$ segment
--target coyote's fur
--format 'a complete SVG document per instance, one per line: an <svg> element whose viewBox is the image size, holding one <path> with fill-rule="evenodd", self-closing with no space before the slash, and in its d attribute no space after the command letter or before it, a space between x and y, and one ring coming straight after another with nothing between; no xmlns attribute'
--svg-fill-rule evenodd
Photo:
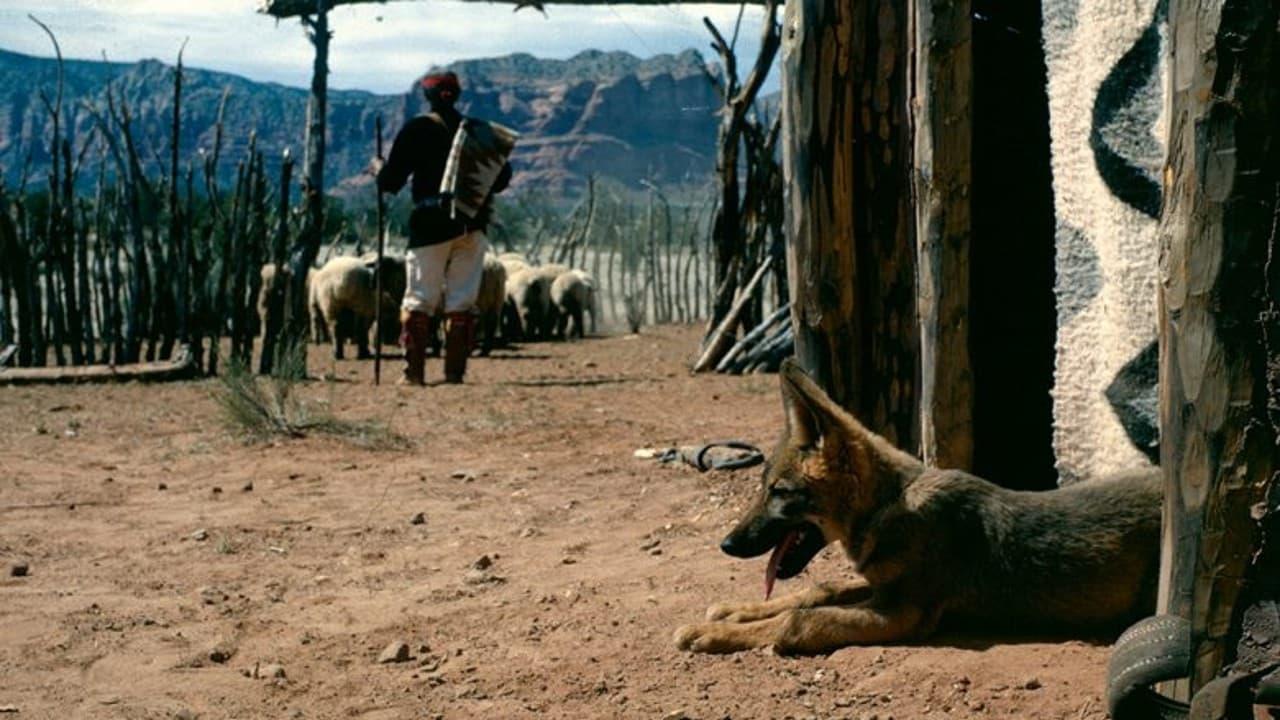
<svg viewBox="0 0 1280 720"><path fill-rule="evenodd" d="M855 644L875 644L923 638L945 621L964 623L991 632L1085 632L1116 629L1154 611L1158 571L1161 513L1159 470L1144 469L1046 492L1013 492L961 471L932 469L869 430L831 400L793 361L782 367L781 384L788 425L763 474L763 488L755 504L720 546L728 554L746 559L772 551L766 573L766 602L712 605L703 623L680 627L674 637L679 648L701 652L730 652L769 645L784 653L815 653ZM795 577L824 546L839 541L862 579L854 583L822 584L792 596L768 600L774 579Z"/></svg>

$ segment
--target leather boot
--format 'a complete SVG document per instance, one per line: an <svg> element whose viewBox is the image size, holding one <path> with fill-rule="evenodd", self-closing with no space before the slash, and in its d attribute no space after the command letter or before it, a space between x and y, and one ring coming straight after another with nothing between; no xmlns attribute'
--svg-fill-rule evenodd
<svg viewBox="0 0 1280 720"><path fill-rule="evenodd" d="M440 337L441 327L443 324L443 317L437 314L434 314L429 317L428 324L428 341L427 346L428 350L427 355L430 357L440 357L442 350Z"/></svg>
<svg viewBox="0 0 1280 720"><path fill-rule="evenodd" d="M462 383L466 370L467 361L472 349L475 317L469 312L451 313L447 316L448 323L446 332L444 365L446 383Z"/></svg>
<svg viewBox="0 0 1280 720"><path fill-rule="evenodd" d="M419 386L425 385L425 360L428 341L429 324L430 318L426 313L402 311L401 316L402 331L400 339L404 351L406 364L399 384Z"/></svg>

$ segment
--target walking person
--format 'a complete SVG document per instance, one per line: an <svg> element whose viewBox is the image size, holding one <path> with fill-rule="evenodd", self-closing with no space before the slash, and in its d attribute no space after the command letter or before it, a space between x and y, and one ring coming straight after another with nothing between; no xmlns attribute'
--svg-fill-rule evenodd
<svg viewBox="0 0 1280 720"><path fill-rule="evenodd" d="M406 362L401 384L425 386L425 361L428 345L437 333L442 301L445 324L444 379L446 383L462 383L473 343L475 320L474 307L480 289L484 256L488 246L485 233L491 213L492 195L504 190L512 177L510 163L504 163L483 206L471 219L459 218L449 211L451 199L441 188L449 155L459 129L466 120L455 107L462 90L458 77L452 72L427 74L420 82L431 111L409 121L396 136L386 163L377 168L378 191L396 194L412 175L411 191L414 204L406 262L406 292L401 306L402 342Z"/></svg>

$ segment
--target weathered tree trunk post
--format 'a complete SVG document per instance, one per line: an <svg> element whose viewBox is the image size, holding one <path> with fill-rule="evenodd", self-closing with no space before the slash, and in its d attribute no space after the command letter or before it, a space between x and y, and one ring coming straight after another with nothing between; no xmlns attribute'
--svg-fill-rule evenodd
<svg viewBox="0 0 1280 720"><path fill-rule="evenodd" d="M918 444L917 371L919 333L916 320L914 212L910 200L911 144L907 111L909 20L906 4L892 0L789 0L786 4L783 53L784 172L787 178L788 274L798 361L835 400L899 446L915 452Z"/></svg>
<svg viewBox="0 0 1280 720"><path fill-rule="evenodd" d="M315 0L315 14L302 19L315 50L311 91L307 112L308 124L305 143L303 200L304 204L303 226L290 252L290 283L284 333L286 347L294 353L293 361L280 368L305 376L308 322L306 287L307 273L319 255L324 225L324 169L327 102L327 61L331 37L327 14L331 4L326 0ZM287 187L280 191L287 194Z"/></svg>
<svg viewBox="0 0 1280 720"><path fill-rule="evenodd" d="M269 256L276 269L271 279L271 286L268 293L267 312L263 322L259 373L265 375L274 374L282 347L281 338L290 284L284 271L289 222L289 189L292 177L293 159L287 148L283 154L278 196L277 223Z"/></svg>
<svg viewBox="0 0 1280 720"><path fill-rule="evenodd" d="M1280 312L1280 164L1280 6L1268 0L1174 0L1170 3L1171 73L1170 139L1160 237L1160 377L1161 459L1166 485L1160 609L1189 619L1192 627L1192 692L1226 670L1247 671L1257 666L1259 652L1275 657L1274 619L1280 590ZM1241 638L1248 626L1261 642ZM1251 625L1268 616L1272 624Z"/></svg>
<svg viewBox="0 0 1280 720"><path fill-rule="evenodd" d="M920 328L920 451L927 465L972 470L973 454L973 377L968 347L970 208L972 177L972 99L973 95L972 8L970 0L914 0L914 14L914 178L917 243L917 297Z"/></svg>
<svg viewBox="0 0 1280 720"><path fill-rule="evenodd" d="M171 126L170 167L170 183L168 189L169 241L174 247L173 256L177 259L176 266L169 269L173 274L169 281L177 287L174 296L176 307L177 342L183 347L191 342L189 330L190 294L189 268L190 263L189 238L183 231L185 224L178 198L178 169L181 123L181 97L182 91L184 43L178 54L174 72L173 107Z"/></svg>
<svg viewBox="0 0 1280 720"><path fill-rule="evenodd" d="M78 203L73 200L71 214L80 220L69 223L72 229L76 252L76 287L77 305L81 315L79 324L83 363L94 364L96 360L94 335L95 325L90 286L91 271L88 248L89 244L90 224L89 210L87 200Z"/></svg>
<svg viewBox="0 0 1280 720"><path fill-rule="evenodd" d="M16 278L19 272L16 230L9 215L8 203L2 182L0 182L0 350L17 340L19 332L24 332L22 326L23 314L17 311L22 299L17 287ZM18 330L15 333L14 324L16 320Z"/></svg>

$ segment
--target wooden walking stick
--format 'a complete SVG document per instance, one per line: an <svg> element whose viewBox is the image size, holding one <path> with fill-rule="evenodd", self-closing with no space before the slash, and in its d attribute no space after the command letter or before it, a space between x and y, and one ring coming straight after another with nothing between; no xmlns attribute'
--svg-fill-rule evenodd
<svg viewBox="0 0 1280 720"><path fill-rule="evenodd" d="M377 261L375 277L375 334L374 379L375 386L380 385L380 375L382 354L381 349L383 332L382 315L383 260L384 250L385 202L375 174L375 189L377 200ZM376 157L379 161L383 160L382 128L382 119L380 114L375 117L375 145Z"/></svg>

